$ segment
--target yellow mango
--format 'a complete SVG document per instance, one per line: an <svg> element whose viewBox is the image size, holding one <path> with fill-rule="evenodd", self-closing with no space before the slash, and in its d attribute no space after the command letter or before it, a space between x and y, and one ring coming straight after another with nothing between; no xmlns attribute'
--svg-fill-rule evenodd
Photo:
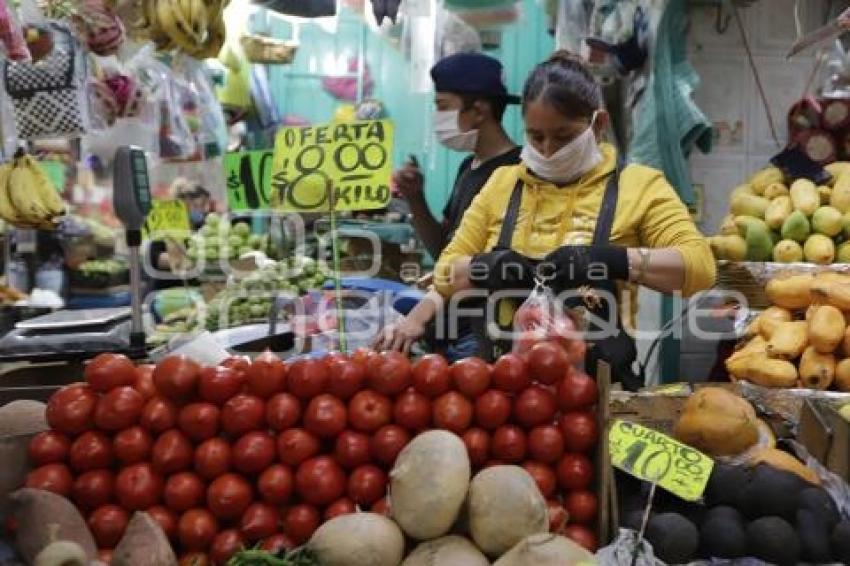
<svg viewBox="0 0 850 566"><path fill-rule="evenodd" d="M775 199L781 196L789 196L789 189L785 184L781 183L773 183L766 188L763 195L766 198L771 199Z"/></svg>
<svg viewBox="0 0 850 566"><path fill-rule="evenodd" d="M746 183L735 187L731 192L729 198L730 202L738 196L743 195L755 195L753 188L750 184Z"/></svg>
<svg viewBox="0 0 850 566"><path fill-rule="evenodd" d="M810 288L811 296L820 302L829 304L843 311L850 311L850 284L830 281L825 281L821 282L814 282Z"/></svg>
<svg viewBox="0 0 850 566"><path fill-rule="evenodd" d="M796 384L798 377L797 368L789 361L777 359L765 358L760 359L754 358L749 359L751 366L747 371L749 380L756 384L764 387L781 388L788 388L792 387Z"/></svg>
<svg viewBox="0 0 850 566"><path fill-rule="evenodd" d="M833 187L830 202L831 205L843 213L850 212L850 170L844 170L838 177Z"/></svg>
<svg viewBox="0 0 850 566"><path fill-rule="evenodd" d="M760 195L764 193L767 187L775 183L783 183L785 179L784 173L778 168L773 166L769 166L759 171L758 171L751 176L748 182L752 187L754 192Z"/></svg>
<svg viewBox="0 0 850 566"><path fill-rule="evenodd" d="M810 274L799 274L801 275L778 276L771 279L767 284L765 288L766 295L772 304L778 306L791 310L802 309L808 307L812 301L811 294L811 288L814 280L814 276Z"/></svg>
<svg viewBox="0 0 850 566"><path fill-rule="evenodd" d="M739 229L735 223L733 215L728 215L722 220L719 231L719 235L739 235Z"/></svg>
<svg viewBox="0 0 850 566"><path fill-rule="evenodd" d="M837 363L835 375L835 385L838 390L844 392L850 392L850 357Z"/></svg>
<svg viewBox="0 0 850 566"><path fill-rule="evenodd" d="M747 465L753 467L763 463L775 468L796 474L801 478L810 483L816 485L820 485L820 480L816 472L802 463L789 453L775 448L763 448L754 452L748 460Z"/></svg>
<svg viewBox="0 0 850 566"><path fill-rule="evenodd" d="M821 265L827 265L832 263L835 257L835 246L832 239L822 234L812 234L806 241L803 247L804 257L809 262Z"/></svg>
<svg viewBox="0 0 850 566"><path fill-rule="evenodd" d="M840 175L844 172L850 169L850 162L842 161L834 162L825 166L824 168L832 177L829 183L830 186L834 186L835 183Z"/></svg>
<svg viewBox="0 0 850 566"><path fill-rule="evenodd" d="M733 215L738 216L750 216L758 218L764 218L765 213L771 201L760 196L754 195L741 194L732 198L730 205L730 210Z"/></svg>
<svg viewBox="0 0 850 566"><path fill-rule="evenodd" d="M827 205L830 203L831 199L832 188L828 186L822 185L817 187L821 205Z"/></svg>
<svg viewBox="0 0 850 566"><path fill-rule="evenodd" d="M846 327L842 311L835 307L830 305L824 305L817 307L809 323L809 342L818 352L826 354L834 352L838 346L842 343L844 336Z"/></svg>
<svg viewBox="0 0 850 566"><path fill-rule="evenodd" d="M805 388L821 390L826 390L832 383L835 377L836 361L834 355L830 353L822 353L817 351L813 346L809 346L803 353L800 360L799 369L799 374L800 384Z"/></svg>
<svg viewBox="0 0 850 566"><path fill-rule="evenodd" d="M772 200L766 209L764 217L766 224L772 229L777 231L780 230L787 217L793 212L793 206L790 197L786 196L781 196Z"/></svg>
<svg viewBox="0 0 850 566"><path fill-rule="evenodd" d="M771 306L764 311L758 318L759 324L759 333L765 340L769 340L772 336L776 328L780 323L792 321L792 313L787 309L775 306Z"/></svg>
<svg viewBox="0 0 850 566"><path fill-rule="evenodd" d="M789 190L790 196L795 210L798 210L807 216L811 216L820 206L820 196L814 183L807 179L799 179L791 185Z"/></svg>
<svg viewBox="0 0 850 566"><path fill-rule="evenodd" d="M808 324L804 321L793 321L791 322L782 322L777 325L767 345L767 354L772 358L791 360L800 356L808 345Z"/></svg>

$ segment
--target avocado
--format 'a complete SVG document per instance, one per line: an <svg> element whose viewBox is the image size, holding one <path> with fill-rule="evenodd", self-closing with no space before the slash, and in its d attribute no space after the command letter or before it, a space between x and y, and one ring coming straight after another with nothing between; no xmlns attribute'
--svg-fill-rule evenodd
<svg viewBox="0 0 850 566"><path fill-rule="evenodd" d="M723 505L711 508L705 513L704 521L706 522L721 519L725 521L732 521L740 523L744 523L744 518L738 510L730 506Z"/></svg>
<svg viewBox="0 0 850 566"><path fill-rule="evenodd" d="M814 511L806 509L800 509L797 513L796 527L801 546L803 560L816 564L828 563L832 561L830 545L830 535L831 531L826 524Z"/></svg>
<svg viewBox="0 0 850 566"><path fill-rule="evenodd" d="M737 506L739 497L743 489L747 485L751 473L749 469L742 466L738 466L721 463L716 463L710 476L705 492L705 500L707 505L711 506L724 505Z"/></svg>
<svg viewBox="0 0 850 566"><path fill-rule="evenodd" d="M831 531L841 519L839 511L835 502L828 492L822 488L818 487L810 487L805 489L799 494L798 503L799 509L812 511L825 525Z"/></svg>
<svg viewBox="0 0 850 566"><path fill-rule="evenodd" d="M831 539L831 549L834 560L843 564L850 564L850 520L845 519L836 525L832 532Z"/></svg>
<svg viewBox="0 0 850 566"><path fill-rule="evenodd" d="M799 495L807 485L804 481L795 474L774 468L766 464L760 464L754 468L752 475L741 493L738 507L744 515L752 519L768 516L777 516L794 522L798 504Z"/></svg>
<svg viewBox="0 0 850 566"><path fill-rule="evenodd" d="M700 551L702 556L706 558L724 558L729 559L747 556L747 535L742 522L716 514L710 518L707 517L700 530Z"/></svg>
<svg viewBox="0 0 850 566"><path fill-rule="evenodd" d="M799 562L801 551L800 541L793 527L781 517L769 516L752 521L746 528L748 553L754 557L779 566L792 566Z"/></svg>
<svg viewBox="0 0 850 566"><path fill-rule="evenodd" d="M656 557L669 564L678 564L687 563L693 559L699 546L699 532L694 524L678 513L662 513L654 517L649 521L645 535L652 546Z"/></svg>

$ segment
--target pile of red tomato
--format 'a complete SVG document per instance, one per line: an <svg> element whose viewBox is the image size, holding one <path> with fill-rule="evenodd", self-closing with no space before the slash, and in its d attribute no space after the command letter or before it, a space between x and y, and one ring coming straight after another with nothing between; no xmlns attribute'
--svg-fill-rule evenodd
<svg viewBox="0 0 850 566"><path fill-rule="evenodd" d="M157 365L135 365L122 355L102 354L85 367L85 382L66 386L50 397L46 416L51 429L34 437L28 450L33 468L26 486L53 491L71 499L84 514L105 559L120 539L133 510L146 510L162 527L180 554L196 558L201 555L218 565L244 545L275 550L304 543L324 520L360 509L388 513L388 474L399 452L419 432L433 428L449 429L464 438L474 469L498 463L520 464L531 474L550 504L551 527L592 549L597 545L589 526L595 522L597 502L590 488L594 473L590 455L598 436L593 410L597 397L596 382L575 367L566 350L553 342L540 342L523 355L507 354L491 365L473 357L450 365L439 355L424 356L414 363L401 354L358 351L352 355L332 354L322 359L302 359L286 364L269 351L254 360L232 357L217 367L201 367L186 357L171 356Z"/></svg>

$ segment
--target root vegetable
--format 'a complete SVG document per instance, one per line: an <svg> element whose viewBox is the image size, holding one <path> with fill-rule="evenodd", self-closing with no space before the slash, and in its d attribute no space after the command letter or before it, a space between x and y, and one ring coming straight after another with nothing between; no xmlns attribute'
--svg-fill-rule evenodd
<svg viewBox="0 0 850 566"><path fill-rule="evenodd" d="M83 517L68 499L47 491L25 488L17 491L11 495L13 506L13 515L18 523L16 545L26 563L32 563L45 547L57 541L69 541L78 544L90 560L97 556L97 547Z"/></svg>
<svg viewBox="0 0 850 566"><path fill-rule="evenodd" d="M450 535L419 544L400 566L453 566L457 565L470 566L489 566L489 560L466 538L455 535Z"/></svg>
<svg viewBox="0 0 850 566"><path fill-rule="evenodd" d="M381 515L373 513L356 513L339 516L325 523L313 534L307 545L323 566L397 566L403 558L404 540L402 532L394 522Z"/></svg>
<svg viewBox="0 0 850 566"><path fill-rule="evenodd" d="M521 541L495 562L493 566L524 566L533 564L535 566L561 566L565 564L595 564L596 562L593 555L576 543L566 537L547 533L542 533L529 536Z"/></svg>

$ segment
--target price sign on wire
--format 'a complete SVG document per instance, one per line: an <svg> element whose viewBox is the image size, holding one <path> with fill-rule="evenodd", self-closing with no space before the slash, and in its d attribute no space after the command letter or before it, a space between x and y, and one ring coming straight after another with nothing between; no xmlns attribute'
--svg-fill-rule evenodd
<svg viewBox="0 0 850 566"><path fill-rule="evenodd" d="M224 162L228 204L230 211L268 209L270 205L273 150L258 150L256 151L234 152L225 155Z"/></svg>
<svg viewBox="0 0 850 566"><path fill-rule="evenodd" d="M191 227L187 206L182 200L152 200L151 209L142 228L142 235L145 240L153 239L157 240L167 236L182 238L187 237L191 231Z"/></svg>
<svg viewBox="0 0 850 566"><path fill-rule="evenodd" d="M661 487L685 500L694 501L700 499L705 489L714 464L711 458L693 448L657 431L631 422L617 420L612 424L609 436L609 449L613 465L629 474L644 480L656 483Z"/></svg>
<svg viewBox="0 0 850 566"><path fill-rule="evenodd" d="M390 199L390 179L392 172L393 124L386 120L337 123L315 126L281 128L276 135L271 182L272 206L294 212L329 212L333 201L335 210L366 210L386 207Z"/></svg>

